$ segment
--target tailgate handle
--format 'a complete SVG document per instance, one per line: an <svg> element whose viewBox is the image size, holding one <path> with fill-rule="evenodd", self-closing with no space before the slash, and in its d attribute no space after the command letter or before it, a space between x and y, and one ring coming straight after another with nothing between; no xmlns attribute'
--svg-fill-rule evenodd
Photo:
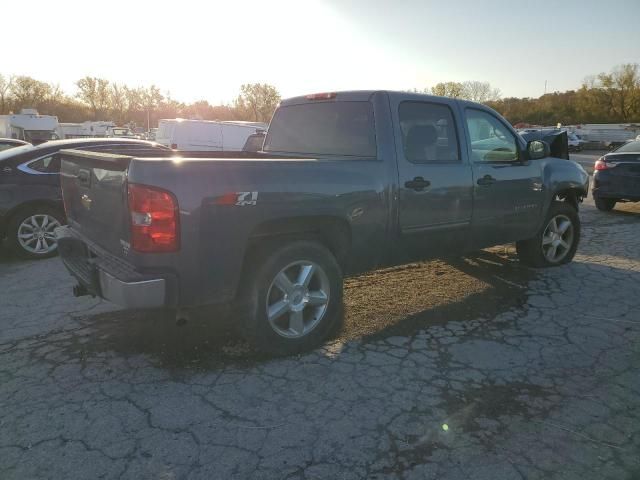
<svg viewBox="0 0 640 480"><path fill-rule="evenodd" d="M89 186L90 184L90 172L87 170L79 170L77 178L79 183L83 185Z"/></svg>

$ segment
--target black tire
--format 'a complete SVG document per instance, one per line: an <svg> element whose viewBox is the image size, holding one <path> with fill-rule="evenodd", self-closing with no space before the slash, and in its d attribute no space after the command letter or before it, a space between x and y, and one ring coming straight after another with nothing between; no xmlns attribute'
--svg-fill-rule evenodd
<svg viewBox="0 0 640 480"><path fill-rule="evenodd" d="M534 237L530 239L516 242L516 248L520 261L526 265L538 268L550 267L562 265L570 262L573 258L576 252L580 239L580 230L581 226L579 217L576 208L569 203L565 202L554 201L550 207L542 227ZM561 258L554 259L550 259L545 252L545 247L549 248L548 244L543 245L543 238L547 239L552 232L550 228L550 222L554 219L566 219L570 220L570 225L564 233L559 235L565 235L567 231L571 228L571 242L568 249L563 249ZM559 239L567 243L568 237L561 236ZM560 249L557 245L555 249Z"/></svg>
<svg viewBox="0 0 640 480"><path fill-rule="evenodd" d="M596 196L594 199L595 205L598 210L603 211L611 211L615 206L617 202L617 200L616 199L606 198L601 198Z"/></svg>
<svg viewBox="0 0 640 480"><path fill-rule="evenodd" d="M340 326L342 321L343 281L342 274L339 264L329 250L317 242L302 240L289 243L258 255L257 261L251 263L255 268L245 269L245 291L241 298L244 313L243 332L246 338L260 351L275 355L290 355L303 352L317 347ZM274 307L276 303L290 300L290 304L295 306L295 300L300 299L301 291L288 295L276 285L276 278L283 270L288 278L292 278L291 273L297 268L300 263L300 273L306 264L314 265L315 272L324 271L324 276L319 280L321 273L315 273L312 282L321 282L328 290L326 307L321 315L316 312L323 307L304 303L302 310L304 329L309 325L311 329L297 337L286 337L287 333L294 336L292 314L289 310L271 322L267 313L268 305ZM314 288L321 292L322 288L310 284L307 293L312 293ZM303 285L294 278L293 287L304 289Z"/></svg>
<svg viewBox="0 0 640 480"><path fill-rule="evenodd" d="M28 219L35 216L38 219L42 219L46 216L55 220L59 226L65 223L65 216L60 210L50 206L44 205L34 205L20 210L13 215L8 222L7 231L7 239L9 247L15 254L23 258L38 259L48 258L57 255L57 243L51 236L55 224L47 222L47 228L51 230L47 232L46 237L42 240L47 243L47 248L43 247L42 251L38 252L33 248L30 250L21 243L18 237L21 226ZM49 249L50 244L55 246Z"/></svg>

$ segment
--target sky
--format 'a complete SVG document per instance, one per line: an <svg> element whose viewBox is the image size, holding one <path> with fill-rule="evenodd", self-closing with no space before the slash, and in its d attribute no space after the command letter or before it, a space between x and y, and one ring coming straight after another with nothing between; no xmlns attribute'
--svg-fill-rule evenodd
<svg viewBox="0 0 640 480"><path fill-rule="evenodd" d="M89 74L132 86L155 85L176 100L188 102L204 99L214 104L227 103L237 96L241 84L258 82L274 84L284 98L307 93L355 89L424 89L442 81L486 80L506 96L541 96L547 82L547 92L579 88L583 79L623 63L640 63L640 0L539 0L535 1L481 0L405 0L387 1L365 0L147 0L103 2L83 0L30 0L28 15L9 15L13 20L2 24L6 47L0 59L0 74L27 75L60 85L69 95L75 92L74 81ZM24 8L21 2L10 2L9 10Z"/></svg>

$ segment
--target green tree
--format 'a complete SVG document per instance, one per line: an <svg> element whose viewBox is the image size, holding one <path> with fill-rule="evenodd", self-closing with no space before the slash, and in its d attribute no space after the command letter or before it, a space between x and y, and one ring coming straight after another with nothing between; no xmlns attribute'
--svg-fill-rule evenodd
<svg viewBox="0 0 640 480"><path fill-rule="evenodd" d="M274 86L267 84L254 83L256 84L243 84L239 95L234 102L234 106L240 119L254 121L269 122L274 111L281 99L280 95Z"/></svg>
<svg viewBox="0 0 640 480"><path fill-rule="evenodd" d="M465 88L463 83L457 82L440 82L431 88L431 92L433 95L449 97L456 98L464 98Z"/></svg>

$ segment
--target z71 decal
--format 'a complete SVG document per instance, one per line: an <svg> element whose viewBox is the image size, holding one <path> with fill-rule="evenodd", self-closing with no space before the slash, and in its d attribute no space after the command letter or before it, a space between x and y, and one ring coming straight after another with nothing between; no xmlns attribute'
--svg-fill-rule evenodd
<svg viewBox="0 0 640 480"><path fill-rule="evenodd" d="M222 195L213 202L218 205L222 205L249 206L254 206L257 204L258 196L258 191L251 191L247 192L237 192L229 193Z"/></svg>
<svg viewBox="0 0 640 480"><path fill-rule="evenodd" d="M255 206L257 202L258 196L258 191L253 191L251 192L237 192L237 200L235 204L237 206Z"/></svg>

